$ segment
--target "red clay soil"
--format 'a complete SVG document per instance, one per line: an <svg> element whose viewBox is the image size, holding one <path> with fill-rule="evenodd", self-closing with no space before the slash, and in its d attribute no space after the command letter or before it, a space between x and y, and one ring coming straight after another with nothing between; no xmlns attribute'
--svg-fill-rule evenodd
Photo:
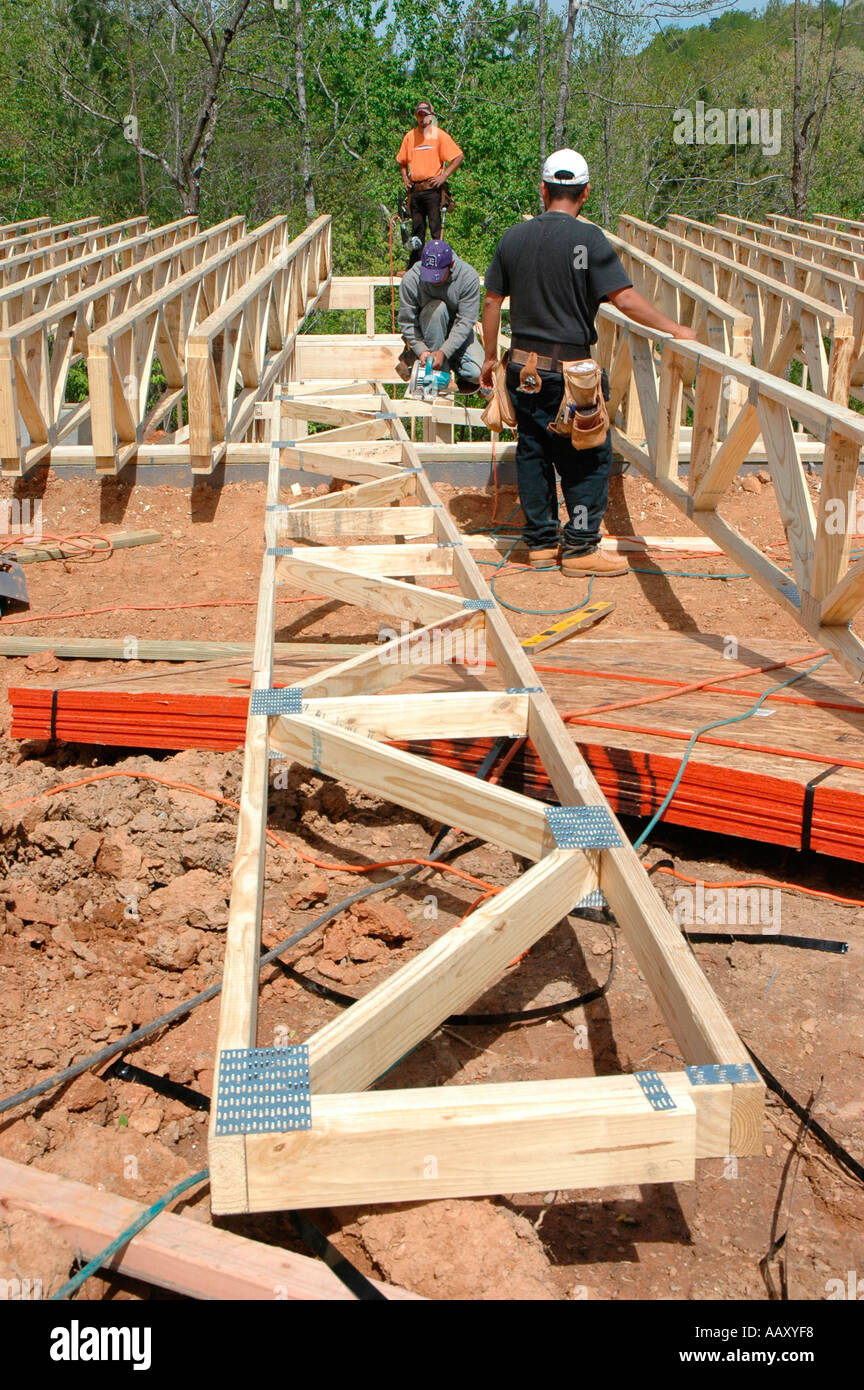
<svg viewBox="0 0 864 1390"><path fill-rule="evenodd" d="M3 1095L21 1090L116 1039L219 979L237 813L229 806L142 778L104 780L27 802L38 793L110 770L144 773L238 800L241 753L113 754L97 748L13 744L3 729L0 801L3 811L0 874L0 1068ZM771 1228L786 1161L800 1126L782 1104L769 1096L761 1158L700 1161L696 1183L552 1193L319 1212L315 1218L359 1267L434 1299L763 1299L769 1294L758 1264L788 1221L785 1255L790 1298L826 1299L826 1284L860 1265L864 1193L812 1137L804 1139L794 1187L784 1189L780 1230ZM218 494L59 481L51 477L42 518L46 532L155 528L165 536L161 545L118 551L105 560L29 565L32 622L0 621L0 635L71 636L253 640L264 485L230 484ZM583 993L615 971L609 992L596 1003L526 1027L442 1027L381 1083L389 1087L516 1081L682 1065L673 1039L616 926L594 917L559 925L472 1007L479 1011L514 1010ZM848 955L804 952L773 943L694 945L696 956L743 1038L798 1099L860 1160L864 1146L862 959L864 908L783 891L782 931L849 941ZM0 1119L0 1155L150 1202L206 1162L206 1117L138 1085L90 1074ZM420 817L296 767L271 798L270 824L286 845L268 849L264 940L274 945L369 880L337 866L425 855L436 826ZM300 975L358 997L468 913L478 890L451 876L424 871L411 883L340 915L286 956ZM796 637L797 628L747 581L633 574L595 584L594 596L618 601L602 632L659 628ZM766 873L826 893L864 899L861 868L750 843L658 829L644 855L714 883ZM210 1094L218 999L131 1052L129 1060ZM262 971L260 1041L301 1041L339 1010L273 965ZM0 1276L41 1275L47 1294L68 1276L72 1255L37 1218L2 1217ZM378 617L324 600L280 605L278 640L375 640ZM696 534L648 488L629 476L617 485L608 527L616 533ZM584 586L552 576L510 571L500 581L501 596L537 609L574 604ZM143 663L62 662L44 657L0 660L3 689L57 668L65 679L143 669ZM754 539L783 541L768 495L736 493L726 513ZM491 884L506 885L520 869L511 854L473 843L458 858L459 867ZM302 1250L282 1214L220 1222L269 1243ZM89 1279L80 1298L165 1297L151 1287L112 1277ZM462 524L486 527L494 499L440 489ZM727 561L654 558L636 567L734 573ZM197 1219L210 1220L206 1191L183 1208ZM671 906L677 880L657 874L653 882ZM519 635L535 631L543 619L512 614ZM151 611L84 613L129 604L155 606ZM502 494L496 515L506 518L515 500Z"/></svg>

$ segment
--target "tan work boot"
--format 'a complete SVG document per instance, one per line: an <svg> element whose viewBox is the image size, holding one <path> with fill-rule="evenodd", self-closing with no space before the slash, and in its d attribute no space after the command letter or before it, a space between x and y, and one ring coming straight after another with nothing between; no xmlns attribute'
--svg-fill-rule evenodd
<svg viewBox="0 0 864 1390"><path fill-rule="evenodd" d="M533 550L529 550L528 562L531 568L540 568L557 567L560 559L560 547Z"/></svg>
<svg viewBox="0 0 864 1390"><path fill-rule="evenodd" d="M602 577L611 577L627 574L629 567L616 558L608 558L597 551L578 556L562 556L561 573L567 577L581 578L593 576Z"/></svg>

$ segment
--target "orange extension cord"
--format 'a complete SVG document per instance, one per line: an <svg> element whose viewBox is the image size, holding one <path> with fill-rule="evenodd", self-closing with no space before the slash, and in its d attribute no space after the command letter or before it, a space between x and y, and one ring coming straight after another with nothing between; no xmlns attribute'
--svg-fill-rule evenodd
<svg viewBox="0 0 864 1390"><path fill-rule="evenodd" d="M365 865L332 864L305 854L268 828L264 834L275 844L293 853L301 860L328 872L364 873L374 870L409 865L420 865L451 874L484 890L467 911L466 917L487 898L500 893L502 889L464 871L440 861L416 857L377 862ZM239 803L190 784L178 782L149 773L125 770L101 772L47 789L36 794L6 804L2 809L6 811L58 794L101 781L124 777L152 782L170 788L195 794L239 811ZM686 876L673 869L659 866L654 872L669 874L684 881L709 887L769 886L858 907L864 907L864 901L771 879L744 879L715 883ZM493 783L499 779L516 750L515 745L496 766L489 780ZM648 861L642 861L644 867L650 868Z"/></svg>
<svg viewBox="0 0 864 1390"><path fill-rule="evenodd" d="M804 894L856 907L864 907L864 900L851 898L821 890L811 889L781 881L757 877L726 881L712 881L691 877L665 865L659 865L653 869L647 860L642 860L643 867L657 873L672 876L686 883L713 888L752 887L771 887Z"/></svg>
<svg viewBox="0 0 864 1390"><path fill-rule="evenodd" d="M265 835L275 844L295 854L303 861L323 870L334 872L359 873L411 864L429 867L455 876L484 890L484 897L500 892L500 888L455 867L436 860L414 857L357 865L330 863L305 854L268 828ZM189 784L185 784L144 772L130 771L106 771L54 787L7 804L2 809L9 811L38 800L100 781L126 777L156 783L167 787L192 793L239 811L239 803Z"/></svg>
<svg viewBox="0 0 864 1390"><path fill-rule="evenodd" d="M113 540L110 536L99 533L82 532L78 533L52 534L43 532L38 536L12 536L0 539L0 554L24 548L38 551L50 546L69 552L56 558L64 560L96 559L100 560L109 558L114 552ZM97 551L96 541L104 543Z"/></svg>

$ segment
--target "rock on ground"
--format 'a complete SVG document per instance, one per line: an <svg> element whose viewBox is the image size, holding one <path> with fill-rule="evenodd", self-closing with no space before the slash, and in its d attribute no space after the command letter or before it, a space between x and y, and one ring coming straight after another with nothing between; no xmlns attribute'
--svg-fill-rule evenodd
<svg viewBox="0 0 864 1390"><path fill-rule="evenodd" d="M356 1236L386 1280L431 1299L474 1300L552 1301L562 1299L539 1237L530 1222L507 1208L480 1201L446 1199L437 1202L396 1208L361 1217L344 1232Z"/></svg>

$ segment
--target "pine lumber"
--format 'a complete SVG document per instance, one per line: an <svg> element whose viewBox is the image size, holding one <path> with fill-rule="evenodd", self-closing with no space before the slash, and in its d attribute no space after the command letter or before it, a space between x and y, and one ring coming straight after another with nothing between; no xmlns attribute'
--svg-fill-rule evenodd
<svg viewBox="0 0 864 1390"><path fill-rule="evenodd" d="M114 535L106 535L105 539L94 536L92 540L93 549L98 552L114 549L120 549L160 543L163 538L161 533L152 530L136 532L121 532ZM59 546L46 546L37 548L27 547L13 551L16 561L23 564L68 558L67 553Z"/></svg>
<svg viewBox="0 0 864 1390"><path fill-rule="evenodd" d="M209 1300L275 1300L353 1301L353 1295L322 1261L237 1235L204 1221L163 1211L117 1253L105 1269L193 1298ZM96 1256L146 1210L140 1203L94 1187L0 1158L0 1211L25 1211L43 1218L87 1260ZM420 1296L373 1279L373 1283L388 1299L413 1300Z"/></svg>

